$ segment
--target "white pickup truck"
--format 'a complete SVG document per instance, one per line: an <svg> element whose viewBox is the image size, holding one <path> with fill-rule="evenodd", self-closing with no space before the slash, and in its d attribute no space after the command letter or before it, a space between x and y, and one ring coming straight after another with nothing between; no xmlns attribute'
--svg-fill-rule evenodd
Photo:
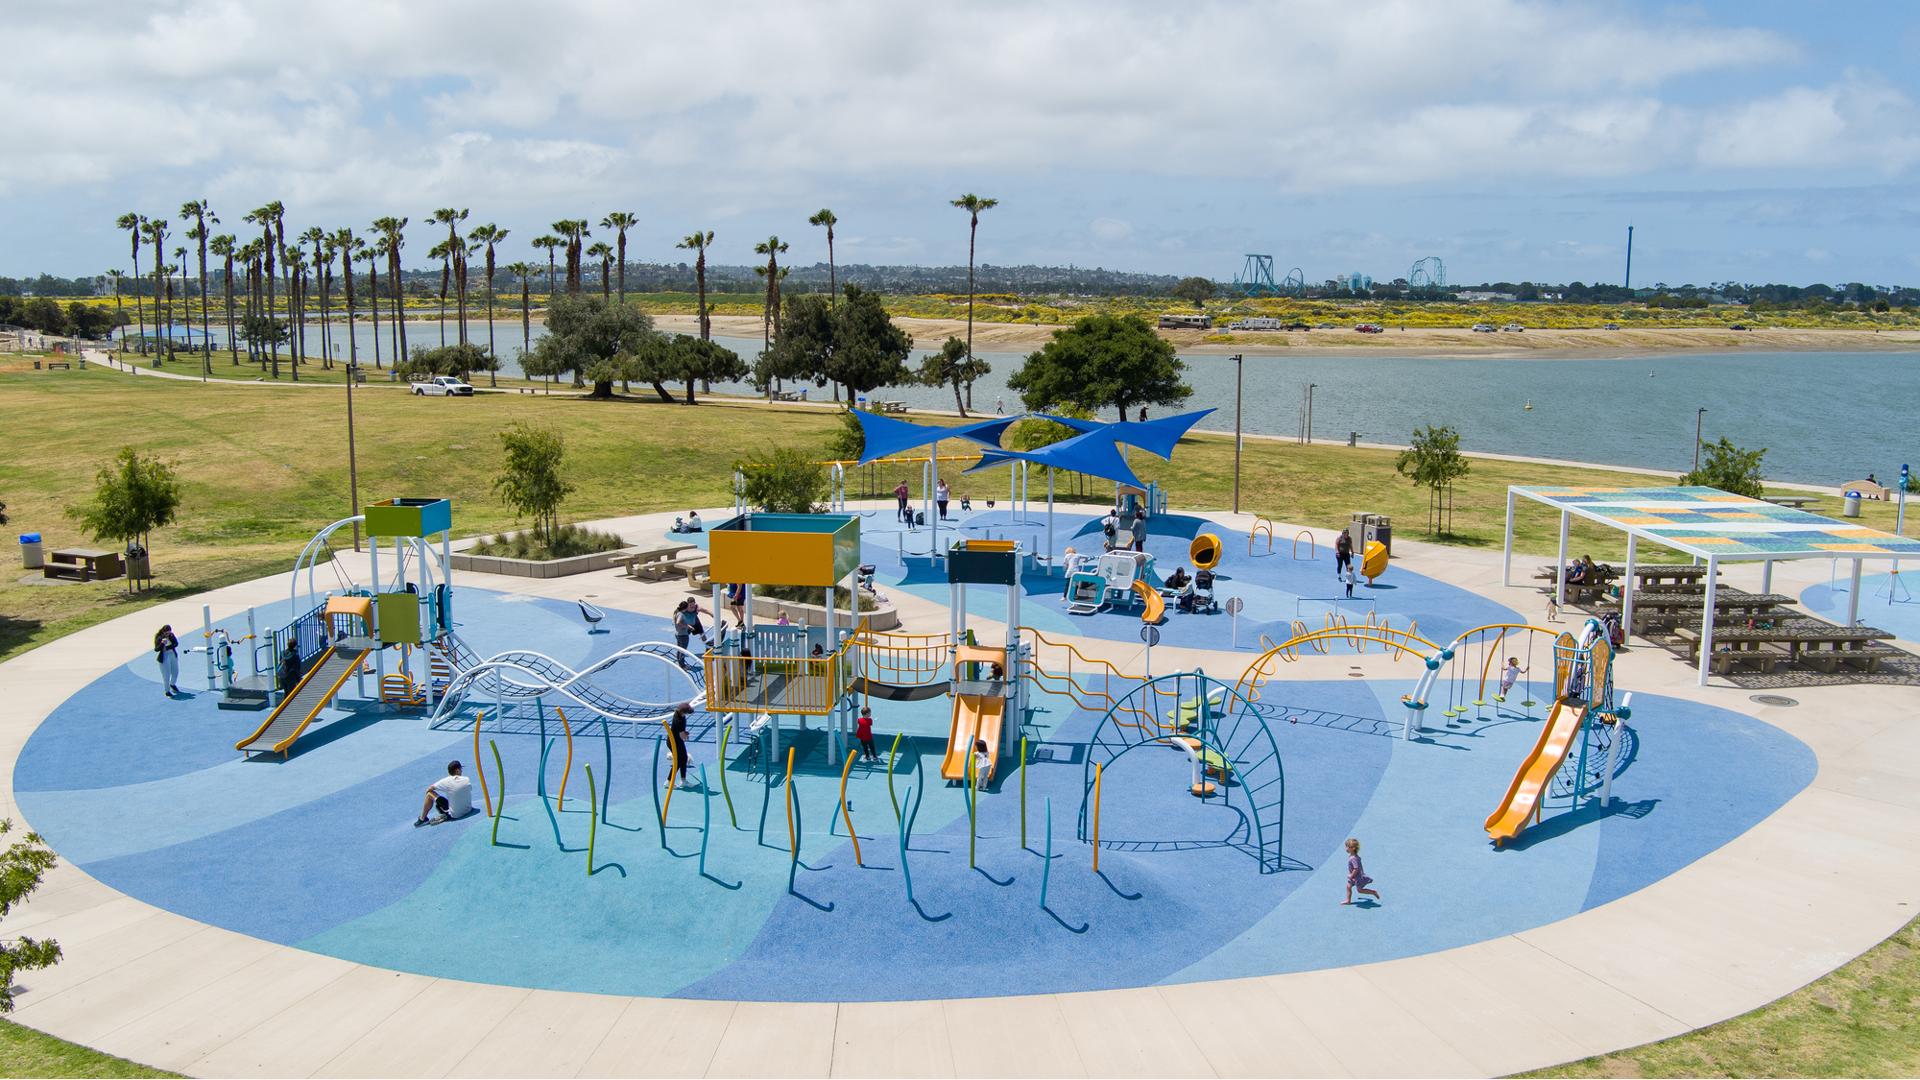
<svg viewBox="0 0 1920 1080"><path fill-rule="evenodd" d="M426 380L414 381L410 384L412 394L416 396L472 396L475 392L473 387L457 378L449 376L437 376Z"/></svg>

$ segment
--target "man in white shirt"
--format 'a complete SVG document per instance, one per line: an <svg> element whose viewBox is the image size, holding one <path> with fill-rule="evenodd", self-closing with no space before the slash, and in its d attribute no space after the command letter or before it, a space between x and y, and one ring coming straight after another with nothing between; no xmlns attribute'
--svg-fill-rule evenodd
<svg viewBox="0 0 1920 1080"><path fill-rule="evenodd" d="M468 815L473 811L471 800L471 781L462 774L462 765L458 760L448 763L447 775L427 788L420 815L414 823L416 827L429 824L428 814L437 810L436 824Z"/></svg>

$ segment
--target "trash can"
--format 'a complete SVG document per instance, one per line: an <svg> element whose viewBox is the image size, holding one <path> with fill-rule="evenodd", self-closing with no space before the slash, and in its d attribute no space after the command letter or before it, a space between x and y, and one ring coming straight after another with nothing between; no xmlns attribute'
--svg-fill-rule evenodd
<svg viewBox="0 0 1920 1080"><path fill-rule="evenodd" d="M1364 553L1366 543L1379 541L1391 557L1391 517L1384 515L1365 513L1353 513L1348 531L1356 553Z"/></svg>
<svg viewBox="0 0 1920 1080"><path fill-rule="evenodd" d="M41 534L37 533L20 534L19 537L24 569L40 569L44 567L44 560Z"/></svg>
<svg viewBox="0 0 1920 1080"><path fill-rule="evenodd" d="M1862 494L1858 491L1849 489L1844 494L1842 516L1848 518L1859 518L1861 511Z"/></svg>
<svg viewBox="0 0 1920 1080"><path fill-rule="evenodd" d="M1357 447L1358 431L1350 431L1347 445L1350 447Z"/></svg>

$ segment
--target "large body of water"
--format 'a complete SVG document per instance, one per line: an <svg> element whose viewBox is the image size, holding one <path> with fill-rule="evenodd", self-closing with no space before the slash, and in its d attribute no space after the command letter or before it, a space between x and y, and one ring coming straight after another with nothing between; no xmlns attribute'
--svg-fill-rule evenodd
<svg viewBox="0 0 1920 1080"><path fill-rule="evenodd" d="M1352 355L1256 355L1245 359L1241 422L1246 433L1298 437L1307 385L1313 384L1313 438L1342 442L1354 431L1362 442L1405 443L1418 425L1447 424L1457 429L1468 450L1684 471L1691 464L1697 408L1705 408L1703 437L1768 449L1764 470L1771 479L1835 485L1874 472L1883 480L1897 473L1900 462L1920 458L1920 353L1689 353L1619 359L1550 360L1379 355L1369 351ZM1201 429L1232 431L1236 367L1229 356L1185 354L1192 394L1184 409L1216 407ZM1017 411L1018 400L1004 386L1024 354L981 352L994 371L973 388L974 412ZM920 407L952 409L954 396L945 388L904 387L883 389L874 395ZM523 334L518 320L497 321L494 338L508 371L517 374ZM408 323L409 346L439 345L440 323ZM354 330L363 363L374 355L374 329L364 320ZM715 337L747 358L761 350L760 339ZM390 361L392 326L381 323L381 356ZM486 323L469 323L469 339L485 343ZM344 328L336 328L336 352L346 353ZM538 342L545 329L536 321L530 337ZM715 388L750 393L743 383ZM309 328L310 347L317 351L317 329Z"/></svg>

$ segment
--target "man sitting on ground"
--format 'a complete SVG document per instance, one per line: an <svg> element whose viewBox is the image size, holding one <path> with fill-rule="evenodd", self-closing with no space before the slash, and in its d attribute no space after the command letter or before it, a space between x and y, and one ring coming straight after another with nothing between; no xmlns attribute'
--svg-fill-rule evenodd
<svg viewBox="0 0 1920 1080"><path fill-rule="evenodd" d="M415 823L416 827L429 824L428 816L430 812L438 810L438 817L431 823L438 824L472 813L471 794L471 781L463 775L461 762L454 760L447 765L447 775L427 788L421 812Z"/></svg>

